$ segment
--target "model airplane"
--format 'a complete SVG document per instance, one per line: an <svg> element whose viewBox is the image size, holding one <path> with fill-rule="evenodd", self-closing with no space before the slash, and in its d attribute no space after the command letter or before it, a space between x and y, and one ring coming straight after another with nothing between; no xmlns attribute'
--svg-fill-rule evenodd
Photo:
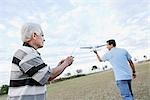
<svg viewBox="0 0 150 100"><path fill-rule="evenodd" d="M104 45L94 46L95 47L89 46L90 47L86 46L88 47L84 46L86 47L80 47L80 49L90 49L90 52L94 52L96 49L96 51L101 50L99 48L107 45L105 43Z"/></svg>
<svg viewBox="0 0 150 100"><path fill-rule="evenodd" d="M80 47L80 49L94 49L102 47L106 45L105 43L104 45L94 46L95 47L90 46L84 47Z"/></svg>

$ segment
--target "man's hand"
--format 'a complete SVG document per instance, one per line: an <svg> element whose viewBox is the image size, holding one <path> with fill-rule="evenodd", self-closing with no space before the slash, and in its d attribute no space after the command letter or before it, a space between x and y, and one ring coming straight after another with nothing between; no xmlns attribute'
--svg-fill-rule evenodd
<svg viewBox="0 0 150 100"><path fill-rule="evenodd" d="M73 62L74 61L73 58L75 57L70 56L66 58L63 63L67 66L66 67L70 66Z"/></svg>
<svg viewBox="0 0 150 100"><path fill-rule="evenodd" d="M52 69L52 76L50 76L49 81L53 80L55 78L61 74L65 69L66 68L72 64L73 62L73 58L75 58L71 56L67 57L67 58L60 61L58 65L60 65Z"/></svg>
<svg viewBox="0 0 150 100"><path fill-rule="evenodd" d="M92 51L96 54L97 54L97 51L95 50Z"/></svg>
<svg viewBox="0 0 150 100"><path fill-rule="evenodd" d="M57 66L60 66L65 60L66 59L62 59L58 64Z"/></svg>
<svg viewBox="0 0 150 100"><path fill-rule="evenodd" d="M133 73L132 76L134 80L136 77L136 73Z"/></svg>

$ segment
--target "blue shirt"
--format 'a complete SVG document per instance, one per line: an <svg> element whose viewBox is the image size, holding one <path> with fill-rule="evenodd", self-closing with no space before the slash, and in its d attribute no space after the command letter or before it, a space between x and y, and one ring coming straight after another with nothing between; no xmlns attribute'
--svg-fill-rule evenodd
<svg viewBox="0 0 150 100"><path fill-rule="evenodd" d="M116 80L128 80L132 79L131 67L129 65L128 60L132 59L131 58L131 55L129 54L127 50L119 48L113 47L115 48L113 48L102 57L103 62L104 61L108 61L112 64L115 77Z"/></svg>

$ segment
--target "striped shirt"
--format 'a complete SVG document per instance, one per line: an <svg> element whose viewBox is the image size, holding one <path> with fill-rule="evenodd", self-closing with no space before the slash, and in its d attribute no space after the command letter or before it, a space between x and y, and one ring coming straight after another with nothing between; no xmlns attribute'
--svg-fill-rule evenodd
<svg viewBox="0 0 150 100"><path fill-rule="evenodd" d="M12 63L11 74L10 81L10 85L8 95L8 100L46 100L46 85L44 85L48 82L49 76L50 78L51 74L52 76L50 67L45 64L41 58L40 54L33 48L29 45L25 43L24 46L17 50L13 57Z"/></svg>

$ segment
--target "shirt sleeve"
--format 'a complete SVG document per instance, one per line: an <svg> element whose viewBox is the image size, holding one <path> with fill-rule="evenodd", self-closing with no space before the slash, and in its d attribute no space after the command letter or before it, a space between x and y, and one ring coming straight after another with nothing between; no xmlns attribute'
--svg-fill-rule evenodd
<svg viewBox="0 0 150 100"><path fill-rule="evenodd" d="M104 54L102 58L102 61L109 61L111 57L111 53L107 52L109 53Z"/></svg>
<svg viewBox="0 0 150 100"><path fill-rule="evenodd" d="M126 51L126 56L129 61L131 58L132 58L130 54L129 55L128 51Z"/></svg>
<svg viewBox="0 0 150 100"><path fill-rule="evenodd" d="M28 54L20 61L19 66L21 70L22 71L30 77L41 84L42 85L46 84L47 83L49 78L51 75L51 70L49 66L46 66L48 65L44 63L40 56L40 55L33 53L29 53L31 54Z"/></svg>

